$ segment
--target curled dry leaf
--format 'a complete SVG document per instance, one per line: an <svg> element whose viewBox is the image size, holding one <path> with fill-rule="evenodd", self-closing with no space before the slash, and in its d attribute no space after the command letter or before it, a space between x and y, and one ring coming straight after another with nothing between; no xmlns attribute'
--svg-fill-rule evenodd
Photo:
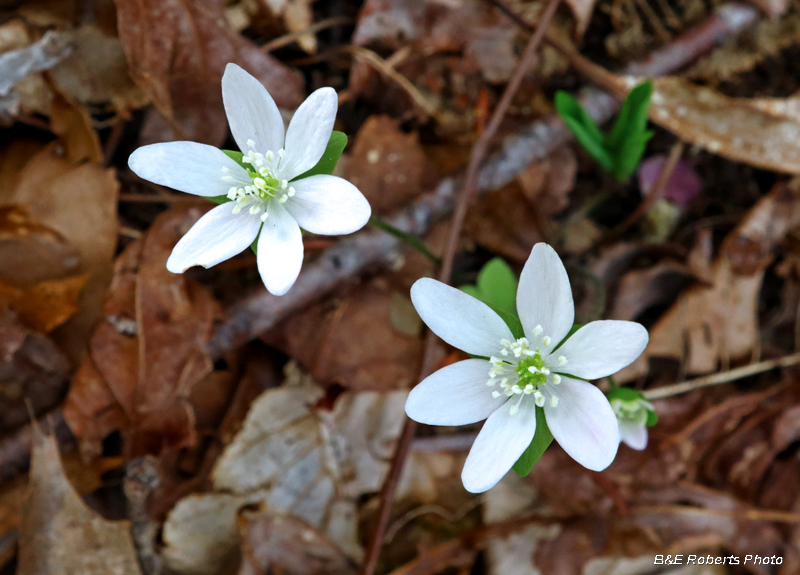
<svg viewBox="0 0 800 575"><path fill-rule="evenodd" d="M26 327L12 310L0 306L0 388L0 430L9 430L30 420L29 412L24 402L25 398L29 398L35 413L51 408L61 400L65 391L70 364L62 351L47 336Z"/></svg>
<svg viewBox="0 0 800 575"><path fill-rule="evenodd" d="M128 72L128 64L121 42L117 37L106 34L100 25L93 23L87 23L68 35L75 49L73 53L53 67L49 74L60 90L83 105L106 105L112 111L124 117L128 117L131 111L142 107L148 103L148 99L132 80Z"/></svg>
<svg viewBox="0 0 800 575"><path fill-rule="evenodd" d="M80 258L76 250L61 234L33 219L24 208L17 206L0 207L0 280L18 285L28 285L55 278L61 278L76 272L80 264Z"/></svg>
<svg viewBox="0 0 800 575"><path fill-rule="evenodd" d="M686 373L693 374L708 373L716 370L721 362L725 365L734 360L746 358L757 350L759 341L758 312L759 297L764 271L772 260L772 251L790 229L800 225L800 178L778 185L753 206L740 224L726 238L714 263L712 286L697 285L684 292L675 304L664 314L650 331L650 341L644 352L636 362L614 377L620 382L629 381L648 372L648 360L652 357L668 357L684 362Z"/></svg>
<svg viewBox="0 0 800 575"><path fill-rule="evenodd" d="M730 98L713 89L696 85L680 77L663 77L653 79L654 91L651 98L650 119L686 141L732 160L765 169L792 174L800 173L800 118L798 114L799 105L795 99L776 99L756 101L743 98ZM614 81L618 89L623 93L645 79L629 77L615 77Z"/></svg>
<svg viewBox="0 0 800 575"><path fill-rule="evenodd" d="M76 302L81 291L88 281L89 275L85 274L65 279L44 281L27 288L22 288L0 281L0 306L8 306L15 310L23 322L32 329L44 332L49 332L61 325L71 317L78 309Z"/></svg>
<svg viewBox="0 0 800 575"><path fill-rule="evenodd" d="M261 52L255 45L229 28L225 16L225 2L220 0L199 0L189 3L178 0L116 0L119 34L130 68L131 76L167 121L172 130L172 139L194 140L216 145L222 144L227 131L227 122L223 110L220 83L226 65L230 62L239 64L263 83L279 106L293 108L302 102L304 95L302 77L274 58Z"/></svg>
<svg viewBox="0 0 800 575"><path fill-rule="evenodd" d="M18 574L23 575L59 575L63 574L104 575L111 573L119 575L141 575L129 531L129 523L107 521L88 508L65 476L56 441L52 436L44 436L36 429L31 464L30 485L19 528Z"/></svg>
<svg viewBox="0 0 800 575"><path fill-rule="evenodd" d="M91 336L89 344L90 352L81 366L64 407L65 418L80 441L81 448L88 456L99 453L101 441L113 430L122 430L125 437L127 454L134 457L194 443L194 419L188 400L191 390L213 367L204 347L211 334L213 321L222 313L211 295L184 275L169 273L165 264L174 245L201 213L198 208L172 209L158 217L144 237L129 246L118 258L111 287L103 309L103 321L98 323Z"/></svg>
<svg viewBox="0 0 800 575"><path fill-rule="evenodd" d="M101 167L102 151L87 112L61 97L56 97L52 106L52 129L60 137L32 156L16 176L16 184L9 190L0 190L0 204L16 204L25 207L32 218L61 235L77 250L81 262L75 272L89 274L89 279L78 299L78 312L54 333L54 337L64 348L76 365L81 359L92 325L99 315L106 289L110 280L117 236L116 208L119 185L114 170Z"/></svg>
<svg viewBox="0 0 800 575"><path fill-rule="evenodd" d="M385 278L376 278L369 283L353 286L339 302L322 302L294 315L268 337L268 341L279 346L295 359L322 384L337 383L350 390L388 390L412 386L417 375L422 349L419 319L407 298L398 301L399 291L391 287Z"/></svg>
<svg viewBox="0 0 800 575"><path fill-rule="evenodd" d="M388 468L388 461L403 423L406 392L341 394L331 412L312 407L324 395L324 391L290 364L287 381L282 388L265 391L253 404L243 428L217 461L212 477L214 492L185 498L171 511L164 526L165 558L170 568L180 573L209 574L221 573L238 554L240 541L236 518L244 505L263 505L272 512L287 514L304 520L355 560L362 554L357 535L356 500L360 495L378 491Z"/></svg>
<svg viewBox="0 0 800 575"><path fill-rule="evenodd" d="M360 129L356 137L346 170L346 177L364 193L375 213L380 214L390 213L399 207L405 205L421 192L420 186L426 165L426 157L419 143L418 134L414 132L407 134L398 128L399 122L386 116L370 116Z"/></svg>
<svg viewBox="0 0 800 575"><path fill-rule="evenodd" d="M279 572L286 575L354 575L358 572L354 562L345 555L340 548L306 522L296 517L277 515L264 510L258 511L243 511L239 519L239 528L243 543L243 563L238 575L259 575L269 572Z"/></svg>

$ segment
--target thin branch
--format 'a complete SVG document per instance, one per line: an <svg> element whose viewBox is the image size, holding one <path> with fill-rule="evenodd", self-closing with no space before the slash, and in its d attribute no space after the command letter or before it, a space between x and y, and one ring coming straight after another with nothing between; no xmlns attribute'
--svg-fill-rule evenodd
<svg viewBox="0 0 800 575"><path fill-rule="evenodd" d="M621 236L645 215L652 207L662 194L672 175L682 155L685 145L683 141L678 140L673 146L667 159L663 165L655 182L652 188L645 196L635 211L629 215L626 219L612 230L609 235L607 241Z"/></svg>
<svg viewBox="0 0 800 575"><path fill-rule="evenodd" d="M498 103L487 126L473 147L463 187L460 193L449 231L439 276L441 282L448 284L451 279L452 269L468 207L479 190L480 169L492 142L524 77L537 60L539 47L544 37L544 33L558 9L561 0L550 0L541 18L539 27L530 38L521 58ZM395 448L395 452L380 495L380 504L377 523L371 536L360 572L361 575L373 575L376 567L388 525L397 485L418 424L410 418L406 418L403 430ZM422 364L418 381L422 380L433 371L436 352L437 337L432 331L428 331Z"/></svg>
<svg viewBox="0 0 800 575"><path fill-rule="evenodd" d="M788 367L800 363L800 352L772 360L768 360L699 378L646 391L642 394L648 399L659 399L689 392L701 388L730 382L781 367Z"/></svg>
<svg viewBox="0 0 800 575"><path fill-rule="evenodd" d="M411 97L413 101L429 115L435 119L441 124L446 123L436 106L428 101L428 100L411 81L394 69L394 65L383 59L376 53L362 46L350 45L342 47L344 50L351 53L356 57L368 63L380 73L394 81Z"/></svg>
<svg viewBox="0 0 800 575"><path fill-rule="evenodd" d="M336 16L319 22L312 25L305 29L287 34L274 39L261 46L261 49L265 54L295 42L305 35L314 34L320 31L331 27L340 26L344 26L354 24L353 18L341 16Z"/></svg>

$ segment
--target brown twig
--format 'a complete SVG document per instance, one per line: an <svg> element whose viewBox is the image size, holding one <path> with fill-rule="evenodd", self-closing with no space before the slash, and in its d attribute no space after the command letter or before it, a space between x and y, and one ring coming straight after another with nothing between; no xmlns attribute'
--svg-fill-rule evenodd
<svg viewBox="0 0 800 575"><path fill-rule="evenodd" d="M655 182L651 190L649 190L635 211L609 233L607 241L620 237L647 213L662 194L673 173L682 154L685 146L684 142L679 139L673 146L667 159L663 165Z"/></svg>
<svg viewBox="0 0 800 575"><path fill-rule="evenodd" d="M689 392L701 388L730 382L761 373L780 367L789 367L800 363L800 352L775 359L760 362L734 369L697 378L691 380L642 392L646 399L659 399Z"/></svg>
<svg viewBox="0 0 800 575"><path fill-rule="evenodd" d="M561 0L550 0L541 18L539 28L531 35L522 56L497 105L486 128L482 133L473 147L464 182L449 229L438 280L444 283L450 282L454 260L468 208L479 188L478 180L481 166L487 154L492 140L496 134L525 75L536 62L539 48L545 32L557 10ZM371 536L360 571L361 575L373 575L384 539L384 535L389 522L395 491L418 424L407 417L381 492L377 524ZM424 355L418 380L422 380L432 372L436 354L436 335L429 331L426 338Z"/></svg>
<svg viewBox="0 0 800 575"><path fill-rule="evenodd" d="M312 34L331 27L338 26L344 26L354 24L353 18L341 16L336 16L316 23L303 30L295 31L276 38L262 45L260 48L265 54L295 42L305 35Z"/></svg>

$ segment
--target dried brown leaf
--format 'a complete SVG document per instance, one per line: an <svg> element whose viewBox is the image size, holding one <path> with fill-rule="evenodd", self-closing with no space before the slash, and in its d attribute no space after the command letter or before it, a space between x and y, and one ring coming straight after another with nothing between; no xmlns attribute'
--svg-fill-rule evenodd
<svg viewBox="0 0 800 575"><path fill-rule="evenodd" d="M291 108L299 105L304 95L301 77L274 58L261 52L255 45L232 30L225 19L225 0L197 0L191 3L180 0L117 0L119 36L126 53L132 77L167 121L173 131L172 139L188 139L219 145L225 138L227 123L223 112L220 82L225 67L230 61L239 64L263 83L279 106Z"/></svg>
<svg viewBox="0 0 800 575"><path fill-rule="evenodd" d="M797 118L797 103L790 100L773 99L769 103L741 98L730 98L710 88L698 86L678 77L653 78L654 89L650 114L651 120L676 134L685 140L729 159L769 170L793 174L800 173L800 123ZM624 88L637 84L640 80L629 78L618 78L617 83Z"/></svg>
<svg viewBox="0 0 800 575"><path fill-rule="evenodd" d="M669 357L685 362L684 368L688 374L708 373L717 369L720 363L727 365L732 361L746 358L757 350L759 344L758 309L763 273L772 260L772 251L790 229L800 224L800 180L780 184L753 206L738 227L727 236L713 265L713 286L697 285L684 292L675 304L664 314L650 331L650 341L645 351L636 362L614 377L620 381L628 381L647 373L649 357Z"/></svg>
<svg viewBox="0 0 800 575"><path fill-rule="evenodd" d="M55 439L41 434L37 428L32 452L31 481L19 529L19 564L17 572L21 575L86 575L115 573L121 575L137 575L141 573L130 536L128 523L107 521L88 508L66 478Z"/></svg>
<svg viewBox="0 0 800 575"><path fill-rule="evenodd" d="M66 388L70 365L64 354L49 337L28 328L21 323L13 311L0 307L0 389L0 411L3 415L0 425L0 430L7 430L28 422L30 418L24 399L29 398L36 413L51 408L61 400Z"/></svg>
<svg viewBox="0 0 800 575"><path fill-rule="evenodd" d="M243 563L238 575L258 575L271 571L276 571L288 575L354 575L358 572L355 563L344 554L341 549L313 527L304 521L295 517L277 515L265 510L254 511L243 511L239 518L239 528L243 543Z"/></svg>
<svg viewBox="0 0 800 575"><path fill-rule="evenodd" d="M576 21L576 37L581 38L586 30L593 14L595 6L597 0L566 0L566 2L572 11Z"/></svg>
<svg viewBox="0 0 800 575"><path fill-rule="evenodd" d="M50 279L63 277L75 273L80 263L80 257L74 248L61 234L31 218L25 209L18 206L0 207L0 280L17 285L29 285Z"/></svg>
<svg viewBox="0 0 800 575"><path fill-rule="evenodd" d="M25 289L8 284L0 280L0 306L8 306L15 310L23 322L31 328L45 333L51 331L65 322L78 310L77 301L79 295L89 278L88 274L64 279L44 281Z"/></svg>
<svg viewBox="0 0 800 575"><path fill-rule="evenodd" d="M221 313L217 303L210 294L183 275L170 273L164 266L174 244L201 213L197 208L170 210L156 220L146 235L125 250L116 263L115 274L103 312L104 319L95 328L90 341L90 354L78 374L65 404L65 417L81 442L82 449L89 454L97 454L102 440L111 431L121 429L129 441L126 446L129 457L194 443L194 421L188 398L192 389L213 367L204 347L211 334L213 322Z"/></svg>
<svg viewBox="0 0 800 575"><path fill-rule="evenodd" d="M291 515L302 519L340 548L349 558L358 559L362 553L357 536L356 500L361 495L378 491L388 468L388 460L401 429L406 392L378 393L374 392L344 393L339 396L332 411L313 408L325 392L290 363L287 381L282 387L264 392L253 404L242 429L217 461L212 477L214 489L212 493L187 497L179 502L170 513L164 526L165 558L170 568L180 573L221 574L236 556L241 542L236 522L240 509L247 505L263 505L272 512Z"/></svg>
<svg viewBox="0 0 800 575"><path fill-rule="evenodd" d="M426 157L418 141L418 134L414 132L406 134L398 128L399 122L386 116L371 116L363 124L356 137L346 170L347 178L363 192L375 212L379 214L389 213L406 204L422 191L420 187L426 166Z"/></svg>

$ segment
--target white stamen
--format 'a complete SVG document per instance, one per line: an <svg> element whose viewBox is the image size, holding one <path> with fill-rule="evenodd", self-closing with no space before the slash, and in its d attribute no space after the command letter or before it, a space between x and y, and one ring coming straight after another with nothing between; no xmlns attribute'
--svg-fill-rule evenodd
<svg viewBox="0 0 800 575"><path fill-rule="evenodd" d="M552 379L553 384L558 385L561 383L561 379L560 375L556 374L553 374L551 379Z"/></svg>
<svg viewBox="0 0 800 575"><path fill-rule="evenodd" d="M543 331L543 329L541 325L537 325L533 330L533 334L538 337Z"/></svg>
<svg viewBox="0 0 800 575"><path fill-rule="evenodd" d="M544 396L541 392L537 391L533 393L535 404L540 407L544 407L545 400Z"/></svg>
<svg viewBox="0 0 800 575"><path fill-rule="evenodd" d="M567 360L565 356L562 355L558 357L557 360L559 366L563 366L567 364Z"/></svg>
<svg viewBox="0 0 800 575"><path fill-rule="evenodd" d="M552 339L548 336L544 336L542 339L542 345L545 347L549 347L551 343Z"/></svg>
<svg viewBox="0 0 800 575"><path fill-rule="evenodd" d="M265 212L260 218L262 222L264 222L268 219L269 215L269 213L265 211Z"/></svg>
<svg viewBox="0 0 800 575"><path fill-rule="evenodd" d="M223 173L227 174L231 171L230 170L227 166L223 166L221 170Z"/></svg>
<svg viewBox="0 0 800 575"><path fill-rule="evenodd" d="M254 149L256 144L253 139L248 139L247 142L246 141L248 147Z"/></svg>
<svg viewBox="0 0 800 575"><path fill-rule="evenodd" d="M550 398L550 404L553 408L557 407L558 401L558 397L554 396L556 395L551 395Z"/></svg>
<svg viewBox="0 0 800 575"><path fill-rule="evenodd" d="M226 183L230 183L234 181L234 178L231 176L223 176L221 179L222 181Z"/></svg>

